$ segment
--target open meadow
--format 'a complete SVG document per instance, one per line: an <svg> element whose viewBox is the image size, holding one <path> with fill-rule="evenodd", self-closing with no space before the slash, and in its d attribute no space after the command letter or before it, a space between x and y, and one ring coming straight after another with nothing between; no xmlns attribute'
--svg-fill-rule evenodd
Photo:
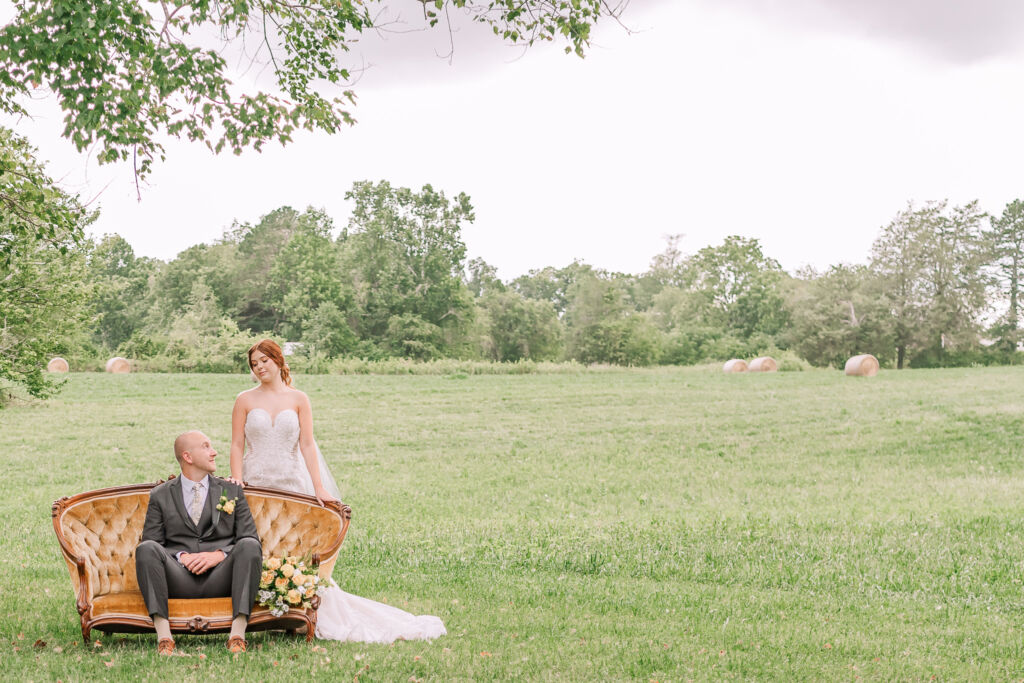
<svg viewBox="0 0 1024 683"><path fill-rule="evenodd" d="M184 656L158 659L153 636L93 634L100 643L83 647L69 579L51 526L50 505L58 497L90 489L153 480L175 472L170 442L187 427L206 430L220 451L218 474L226 475L233 396L252 385L247 375L72 374L63 393L48 402L15 403L0 412L0 668L8 680L324 680L395 681L469 679L589 680L1003 680L1024 678L1024 368L887 371L874 378L848 378L838 371L729 375L708 367L502 376L299 376L296 384L311 396L318 440L354 516L334 577L349 592L443 618L450 634L432 643L401 642L391 646L313 643L276 633L251 635L249 653L235 660L224 649L226 635L176 638Z"/></svg>

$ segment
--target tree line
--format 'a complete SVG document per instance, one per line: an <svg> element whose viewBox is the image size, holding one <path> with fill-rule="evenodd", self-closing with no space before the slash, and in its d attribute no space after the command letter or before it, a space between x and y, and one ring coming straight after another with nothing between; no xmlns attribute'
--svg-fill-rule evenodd
<svg viewBox="0 0 1024 683"><path fill-rule="evenodd" d="M975 202L953 207L942 201L907 207L882 229L866 263L787 273L752 239L736 236L686 255L677 235L642 274L614 273L581 262L541 268L507 282L479 258L467 262L460 229L475 216L468 196L448 197L428 186L416 191L380 183L357 183L350 192L356 208L340 231L322 211L280 208L252 224L239 224L213 244L195 245L168 262L139 257L120 236L83 237L95 215L48 178L29 142L0 126L0 380L45 397L57 384L42 371L50 355L64 354L78 367L95 366L114 353L131 357L150 369L239 370L252 337L267 334L300 342L307 369L327 368L336 358L474 358L501 361L560 359L631 365L682 364L774 353L815 365L837 365L854 353L869 352L893 367L1016 362L1019 357L1019 268L1023 206L1014 200L997 216L984 214ZM104 0L74 8L44 0L18 4L15 18L0 29L0 112L25 115L39 88L48 88L66 115L64 136L81 150L96 148L100 163L130 162L141 180L166 153L161 140L168 135L236 152L276 140L286 145L301 128L330 133L352 122L343 55L351 42L376 25L369 3L353 0L310 5L177 3L169 13L162 3ZM489 26L503 40L518 46L561 40L567 51L583 56L593 25L619 16L625 5L596 0L441 0L423 11L426 29L453 10ZM270 52L276 88L233 91L222 53L202 43L211 35L221 35L221 48L252 35Z"/></svg>
<svg viewBox="0 0 1024 683"><path fill-rule="evenodd" d="M84 366L95 366L116 353L155 369L195 371L244 371L245 349L260 335L302 343L296 359L308 369L325 369L337 358L479 359L496 361L557 360L628 365L687 364L779 353L798 363L839 366L855 353L872 353L891 368L1018 362L1020 265L1024 235L1024 203L1015 199L997 216L985 214L974 201L957 207L942 201L906 207L879 231L867 263L788 273L751 238L735 236L685 255L681 235L671 236L645 273L615 273L581 262L541 268L505 282L484 259L467 259L461 228L476 218L468 195L449 197L427 184L418 191L381 182L357 182L346 195L355 208L340 231L323 210L282 207L251 223L237 223L216 242L191 246L169 262L136 256L129 242L115 234L51 250L44 264L31 254L9 261L0 275L6 283L27 283L51 303L34 314L21 332ZM18 309L9 287L0 293L4 309Z"/></svg>

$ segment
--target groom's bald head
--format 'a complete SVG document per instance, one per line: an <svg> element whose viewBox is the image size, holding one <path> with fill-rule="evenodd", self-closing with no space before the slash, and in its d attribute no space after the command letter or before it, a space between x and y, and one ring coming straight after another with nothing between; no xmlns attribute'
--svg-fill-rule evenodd
<svg viewBox="0 0 1024 683"><path fill-rule="evenodd" d="M216 468L215 461L217 453L209 438L201 431L194 430L183 433L176 438L174 445L175 456L181 468L183 474L193 481L199 481L207 474L213 474Z"/></svg>
<svg viewBox="0 0 1024 683"><path fill-rule="evenodd" d="M174 440L174 452L177 462L182 463L184 453L189 451L206 438L204 434L197 430L191 430L181 434Z"/></svg>

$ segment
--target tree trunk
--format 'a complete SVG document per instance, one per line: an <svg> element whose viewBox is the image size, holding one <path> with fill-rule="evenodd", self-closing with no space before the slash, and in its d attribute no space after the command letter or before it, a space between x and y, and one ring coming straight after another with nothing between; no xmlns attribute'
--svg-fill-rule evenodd
<svg viewBox="0 0 1024 683"><path fill-rule="evenodd" d="M897 369L903 369L904 365L906 346L900 345L897 349Z"/></svg>
<svg viewBox="0 0 1024 683"><path fill-rule="evenodd" d="M1013 344L1013 350L1016 351L1018 343L1018 290L1019 286L1018 257L1014 255L1011 269L1010 282L1010 302L1008 316L1008 321L1010 329L1010 334Z"/></svg>

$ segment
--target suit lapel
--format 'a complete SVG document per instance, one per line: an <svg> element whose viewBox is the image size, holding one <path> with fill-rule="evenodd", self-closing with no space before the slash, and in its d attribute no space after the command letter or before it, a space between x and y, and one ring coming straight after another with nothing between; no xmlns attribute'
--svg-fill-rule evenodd
<svg viewBox="0 0 1024 683"><path fill-rule="evenodd" d="M171 483L169 490L174 504L182 520L187 527L197 532L197 528L186 511L184 505L182 489L182 478L179 474Z"/></svg>
<svg viewBox="0 0 1024 683"><path fill-rule="evenodd" d="M209 493L207 501L207 506L211 509L212 517L211 525L206 533L209 533L216 528L219 521L221 511L217 508L222 494L222 486L211 476L209 480L210 482Z"/></svg>

